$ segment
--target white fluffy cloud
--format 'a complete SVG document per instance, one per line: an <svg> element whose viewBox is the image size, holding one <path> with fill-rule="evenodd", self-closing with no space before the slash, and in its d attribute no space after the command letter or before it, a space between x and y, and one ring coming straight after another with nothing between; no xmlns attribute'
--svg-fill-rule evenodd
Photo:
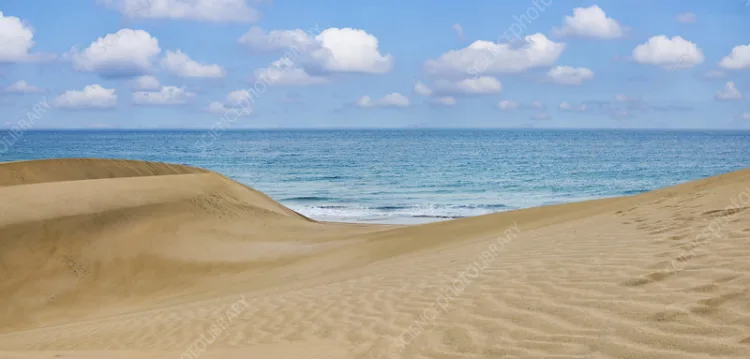
<svg viewBox="0 0 750 359"><path fill-rule="evenodd" d="M679 69L692 67L701 63L704 61L704 56L701 50L693 43L678 36L670 38L663 35L658 35L650 38L646 43L639 45L634 49L632 54L635 61L639 63L655 65L670 69Z"/></svg>
<svg viewBox="0 0 750 359"><path fill-rule="evenodd" d="M519 108L519 106L518 102L511 100L502 100L504 101L500 101L497 105L498 108L502 110L515 110Z"/></svg>
<svg viewBox="0 0 750 359"><path fill-rule="evenodd" d="M744 120L750 120L750 112L744 112L746 113L742 113L739 117Z"/></svg>
<svg viewBox="0 0 750 359"><path fill-rule="evenodd" d="M161 50L157 39L153 37L147 32L142 30L123 29L115 33L99 38L83 51L73 49L69 55L76 70L87 72L95 72L105 75L118 75L129 76L145 74L151 70L153 57L159 54Z"/></svg>
<svg viewBox="0 0 750 359"><path fill-rule="evenodd" d="M322 84L329 82L328 78L321 76L315 76L308 74L304 68L296 67L288 58L274 61L270 67L256 70L254 73L255 80L263 82L270 86L304 86Z"/></svg>
<svg viewBox="0 0 750 359"><path fill-rule="evenodd" d="M678 14L676 18L678 22L683 23L695 23L697 19L696 15L694 13L690 12L684 12L686 13Z"/></svg>
<svg viewBox="0 0 750 359"><path fill-rule="evenodd" d="M300 29L292 30L275 30L267 33L261 29L254 27L240 37L238 42L257 52L275 52L285 50L292 50L294 57L295 67L310 69L314 69L318 72L339 72L376 74L389 72L393 67L394 60L392 55L388 54L384 55L380 53L378 39L364 30L349 28L329 28L324 30L314 38Z"/></svg>
<svg viewBox="0 0 750 359"><path fill-rule="evenodd" d="M161 66L171 73L181 77L190 77L213 78L223 77L225 73L224 69L215 64L208 65L199 63L193 60L187 55L178 49L177 51L167 51L161 62Z"/></svg>
<svg viewBox="0 0 750 359"><path fill-rule="evenodd" d="M471 76L485 74L496 74L522 72L533 68L550 66L559 58L565 48L565 44L553 42L540 33L524 37L524 44L519 47L505 43L495 43L488 41L477 41L463 49L450 51L441 55L438 59L425 61L424 69L431 75L462 76Z"/></svg>
<svg viewBox="0 0 750 359"><path fill-rule="evenodd" d="M739 100L743 98L743 96L736 87L734 82L730 81L725 84L722 90L718 91L715 97L719 100L729 101L734 100Z"/></svg>
<svg viewBox="0 0 750 359"><path fill-rule="evenodd" d="M385 96L379 100L374 100L368 96L363 96L357 100L356 105L358 107L364 108L383 107L397 107L402 108L410 106L410 102L408 98L398 93L392 93Z"/></svg>
<svg viewBox="0 0 750 359"><path fill-rule="evenodd" d="M139 76L130 82L131 86L135 89L140 90L155 90L160 88L161 86L159 81L156 77L152 76Z"/></svg>
<svg viewBox="0 0 750 359"><path fill-rule="evenodd" d="M414 88L414 92L421 96L431 96L433 92L432 91L429 87L420 81L419 81L415 84Z"/></svg>
<svg viewBox="0 0 750 359"><path fill-rule="evenodd" d="M33 86L29 84L24 80L20 80L13 83L5 88L5 92L21 94L38 93L44 92L44 90L40 88Z"/></svg>
<svg viewBox="0 0 750 359"><path fill-rule="evenodd" d="M171 19L190 20L212 22L256 22L259 18L259 12L248 5L248 0L98 0L116 9L129 18Z"/></svg>
<svg viewBox="0 0 750 359"><path fill-rule="evenodd" d="M107 89L97 84L85 86L81 91L70 90L65 92L54 99L53 106L57 108L68 109L99 108L111 108L115 106L117 102L116 89Z"/></svg>
<svg viewBox="0 0 750 359"><path fill-rule="evenodd" d="M537 109L544 109L545 107L541 102L541 101L536 100L531 103L531 107Z"/></svg>
<svg viewBox="0 0 750 359"><path fill-rule="evenodd" d="M502 90L502 85L496 78L487 76L481 76L483 77L469 78L458 81L451 81L443 79L435 81L434 85L435 89L434 92L441 94L457 94L476 95L500 93Z"/></svg>
<svg viewBox="0 0 750 359"><path fill-rule="evenodd" d="M362 30L347 28L328 28L316 37L322 48L313 52L312 57L321 65L323 69L338 72L375 73L385 73L392 69L394 61L392 55L383 55L378 51L379 43L377 38Z"/></svg>
<svg viewBox="0 0 750 359"><path fill-rule="evenodd" d="M184 88L180 88L175 86L163 86L159 92L133 92L132 99L133 103L137 105L181 105L186 103L196 95L193 93L187 92Z"/></svg>
<svg viewBox="0 0 750 359"><path fill-rule="evenodd" d="M34 56L29 53L34 45L33 36L33 31L31 27L23 23L18 17L6 16L0 11L0 45L0 63L5 62L19 62L33 60Z"/></svg>
<svg viewBox="0 0 750 359"><path fill-rule="evenodd" d="M594 75L593 71L587 68L576 68L568 66L557 66L557 67L550 69L547 74L549 80L557 84L568 85L580 85L585 81L593 79Z"/></svg>
<svg viewBox="0 0 750 359"><path fill-rule="evenodd" d="M564 24L562 28L553 28L553 34L559 36L572 36L587 37L603 39L612 39L621 37L626 33L627 29L611 17L607 17L605 12L598 6L595 5L587 8L575 8L572 16L566 16L564 20Z"/></svg>
<svg viewBox="0 0 750 359"><path fill-rule="evenodd" d="M741 69L750 69L750 45L741 45L733 48L730 54L722 59L719 64L722 68L734 70Z"/></svg>

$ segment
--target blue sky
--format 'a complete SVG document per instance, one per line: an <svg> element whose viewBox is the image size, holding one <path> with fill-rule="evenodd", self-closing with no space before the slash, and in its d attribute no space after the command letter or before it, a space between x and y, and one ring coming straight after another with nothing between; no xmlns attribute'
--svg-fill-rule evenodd
<svg viewBox="0 0 750 359"><path fill-rule="evenodd" d="M219 126L233 128L416 127L657 128L750 128L750 9L745 0L700 1L696 0L563 1L559 0L511 1L382 1L184 0L84 0L78 1L0 0L0 127L13 127L23 120L34 128L207 128ZM28 119L35 107L43 110Z"/></svg>

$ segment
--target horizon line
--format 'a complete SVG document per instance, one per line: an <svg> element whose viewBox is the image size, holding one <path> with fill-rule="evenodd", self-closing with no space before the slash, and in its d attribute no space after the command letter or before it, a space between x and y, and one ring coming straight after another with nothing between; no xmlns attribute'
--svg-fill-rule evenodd
<svg viewBox="0 0 750 359"><path fill-rule="evenodd" d="M228 132L259 131L303 131L358 130L409 130L413 131L418 130L478 130L553 130L557 131L586 130L632 131L750 131L750 128L619 128L597 127L566 128L548 127L282 127L260 128L245 128L219 129L199 127L193 128L175 128L42 128L23 130L17 131L25 133L32 132L77 131L109 131L113 132L120 131L146 132L161 131L183 131L192 132L205 131ZM8 128L0 127L0 131L10 131L14 128Z"/></svg>

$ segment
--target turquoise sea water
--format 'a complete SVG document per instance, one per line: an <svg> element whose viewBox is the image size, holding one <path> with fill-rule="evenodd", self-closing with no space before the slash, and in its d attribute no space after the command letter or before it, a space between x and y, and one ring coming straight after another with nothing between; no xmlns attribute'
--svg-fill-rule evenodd
<svg viewBox="0 0 750 359"><path fill-rule="evenodd" d="M512 130L412 130L297 130L209 132L203 131L42 131L19 134L0 133L0 161L79 157L140 159L194 165L217 171L262 191L284 204L310 217L321 220L402 223L426 222L542 205L633 194L750 166L750 131Z"/></svg>

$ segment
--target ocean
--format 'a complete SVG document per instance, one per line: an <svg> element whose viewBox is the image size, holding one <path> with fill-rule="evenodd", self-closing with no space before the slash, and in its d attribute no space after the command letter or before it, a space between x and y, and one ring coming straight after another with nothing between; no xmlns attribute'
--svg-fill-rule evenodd
<svg viewBox="0 0 750 359"><path fill-rule="evenodd" d="M212 132L204 131L39 131L21 133L0 132L0 161L79 157L135 159L193 165L216 171L259 190L298 212L317 220L383 223L422 223L544 205L635 194L750 166L750 131L564 130L518 129L495 130L444 130L406 129L402 130L267 130Z"/></svg>

